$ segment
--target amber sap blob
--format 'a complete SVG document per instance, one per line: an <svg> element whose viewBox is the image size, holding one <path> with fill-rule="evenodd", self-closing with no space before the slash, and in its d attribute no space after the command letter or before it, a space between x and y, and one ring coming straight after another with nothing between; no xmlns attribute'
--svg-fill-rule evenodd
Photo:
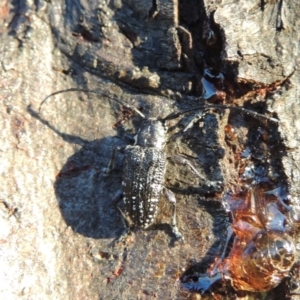
<svg viewBox="0 0 300 300"><path fill-rule="evenodd" d="M230 279L233 287L238 290L257 291L255 292L267 291L273 288L279 284L283 278L287 276L295 261L295 247L291 237L285 233L284 222L284 216L279 210L276 203L265 203L265 200L258 188L250 188L247 197L246 202L249 204L241 210L232 211L234 221L232 227L235 237L229 256L218 266L219 271L223 273L225 278Z"/></svg>
<svg viewBox="0 0 300 300"><path fill-rule="evenodd" d="M295 247L291 237L286 233L285 222L285 215L279 210L278 201L270 201L265 198L262 191L257 188L249 188L247 195L243 199L233 196L227 196L225 200L227 209L231 212L233 221L227 241L229 241L232 234L234 234L234 238L229 255L225 258L226 246L222 255L213 266L209 269L207 273L200 276L184 278L182 284L183 288L205 292L216 282L223 278L230 280L233 287L237 290L242 290L256 292L260 292L267 291L277 286L289 273L295 262Z"/></svg>
<svg viewBox="0 0 300 300"><path fill-rule="evenodd" d="M258 292L267 291L277 286L283 278L287 276L295 260L295 246L288 235L279 233L274 233L260 232L249 245L243 245L243 239L239 237L235 238L234 244L229 257L224 260L218 269L224 274L226 278L230 279L233 287L237 290L242 290Z"/></svg>

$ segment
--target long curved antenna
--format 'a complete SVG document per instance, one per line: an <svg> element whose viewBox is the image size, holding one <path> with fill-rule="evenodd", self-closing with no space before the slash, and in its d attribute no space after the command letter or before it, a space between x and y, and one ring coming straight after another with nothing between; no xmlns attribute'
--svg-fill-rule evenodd
<svg viewBox="0 0 300 300"><path fill-rule="evenodd" d="M163 120L169 120L174 119L178 117L183 114L193 111L201 109L211 108L222 109L227 109L239 111L243 112L245 114L253 116L253 117L262 119L276 123L279 123L279 120L275 118L264 115L251 110L246 109L242 107L231 106L225 105L218 105L208 104L206 105L202 105L191 108L180 112L172 113L165 117Z"/></svg>
<svg viewBox="0 0 300 300"><path fill-rule="evenodd" d="M39 107L39 114L41 111L42 105L51 97L61 93L77 91L78 92L92 93L97 94L97 95L106 97L114 101L127 108L132 110L145 119L145 115L139 110L138 109L123 102L105 93L96 91L96 90L83 89L75 88L70 88L68 89L60 90L52 93L42 100L42 101Z"/></svg>
<svg viewBox="0 0 300 300"><path fill-rule="evenodd" d="M180 116L189 112L201 109L211 108L222 109L228 109L233 110L240 111L245 114L252 116L256 118L265 120L270 121L275 123L279 123L278 119L261 114L251 110L241 107L224 105L220 104L216 105L212 104L203 104L205 105L200 105L180 112L172 113L162 119L164 121L174 119ZM94 90L74 88L67 89L61 90L52 93L43 99L39 107L39 113L41 112L41 108L43 104L47 101L47 99L51 97L61 93L77 91L78 92L93 93L102 96L106 97L135 112L143 118L145 119L145 115L141 111L136 108L109 95L105 93Z"/></svg>

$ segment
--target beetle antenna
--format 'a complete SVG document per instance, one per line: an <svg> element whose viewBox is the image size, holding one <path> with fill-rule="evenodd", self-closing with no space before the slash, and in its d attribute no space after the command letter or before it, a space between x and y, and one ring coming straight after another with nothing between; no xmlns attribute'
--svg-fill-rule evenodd
<svg viewBox="0 0 300 300"><path fill-rule="evenodd" d="M275 118L264 115L251 110L240 107L224 105L217 105L209 104L207 105L202 105L191 108L180 112L172 113L165 117L164 120L169 120L174 119L180 116L180 115L188 113L192 111L203 109L207 109L212 108L221 109L225 110L226 109L234 110L243 112L244 114L252 116L256 118L265 120L270 121L275 123L279 123L279 120Z"/></svg>
<svg viewBox="0 0 300 300"><path fill-rule="evenodd" d="M139 110L133 106L130 106L130 105L115 98L110 95L103 92L100 92L96 90L82 89L74 88L70 88L68 89L60 90L52 93L43 99L39 107L39 114L41 111L41 109L44 104L49 98L58 94L64 93L67 92L71 92L75 91L78 92L92 93L97 94L97 95L106 97L135 112L140 116L145 119L145 115Z"/></svg>

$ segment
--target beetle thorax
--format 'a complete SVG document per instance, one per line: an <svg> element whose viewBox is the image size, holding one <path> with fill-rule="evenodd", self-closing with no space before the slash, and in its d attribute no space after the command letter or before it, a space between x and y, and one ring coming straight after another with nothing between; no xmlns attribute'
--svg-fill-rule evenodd
<svg viewBox="0 0 300 300"><path fill-rule="evenodd" d="M142 124L135 138L136 142L135 145L137 145L143 147L154 147L158 149L162 149L165 145L166 141L166 129L164 125L161 121L154 119L148 119L150 120L145 120Z"/></svg>

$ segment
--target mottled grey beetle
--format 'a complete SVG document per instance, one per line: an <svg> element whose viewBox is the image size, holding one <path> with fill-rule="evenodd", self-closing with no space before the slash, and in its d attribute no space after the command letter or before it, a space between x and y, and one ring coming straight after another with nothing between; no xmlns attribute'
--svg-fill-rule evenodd
<svg viewBox="0 0 300 300"><path fill-rule="evenodd" d="M155 222L162 190L164 190L165 196L173 205L173 215L171 225L172 231L177 239L184 240L176 225L176 199L174 193L163 186L166 163L166 155L163 149L166 143L166 129L163 120L149 119L144 121L139 129L135 138L135 144L132 146L127 146L124 153L122 190L118 194L118 198L122 197L125 205L125 215L120 211L127 223L127 228L129 228L130 221L136 226L146 229Z"/></svg>
<svg viewBox="0 0 300 300"><path fill-rule="evenodd" d="M93 93L109 98L130 109L140 115L144 119L135 137L135 141L134 145L125 147L124 151L122 189L116 193L115 203L122 216L126 226L126 230L119 240L130 230L131 225L145 229L154 224L158 211L162 190L167 199L173 206L173 210L171 224L172 232L177 239L184 240L176 225L176 199L174 193L164 186L164 178L166 166L166 156L164 149L167 139L165 122L178 117L181 115L192 111L209 108L230 109L235 109L251 115L276 122L277 120L240 107L231 107L224 105L202 105L180 112L172 113L164 118L158 119L151 118L147 119L139 110L119 100L104 93L98 92L94 90L72 88L53 93L47 97L41 102L40 109L47 99L52 96L64 92L77 91ZM123 199L125 209L122 212L117 203ZM187 160L177 157L176 161L190 165ZM113 167L114 154L109 167L109 170ZM187 128L191 126L191 122ZM193 165L189 166L193 169Z"/></svg>

